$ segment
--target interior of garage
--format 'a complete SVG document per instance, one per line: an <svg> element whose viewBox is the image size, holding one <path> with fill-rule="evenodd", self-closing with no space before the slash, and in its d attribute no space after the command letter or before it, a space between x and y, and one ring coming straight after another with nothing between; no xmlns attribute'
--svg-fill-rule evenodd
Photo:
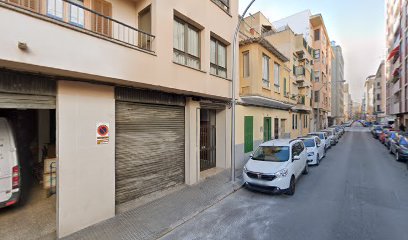
<svg viewBox="0 0 408 240"><path fill-rule="evenodd" d="M0 235L2 239L54 239L56 235L56 182L57 178L56 143L56 107L55 103L56 95L56 81L48 77L8 70L0 69L0 118L7 119L14 137L18 164L19 190L20 194L16 203L6 207L0 208L0 220L1 224Z"/></svg>
<svg viewBox="0 0 408 240"><path fill-rule="evenodd" d="M20 171L20 197L17 203L8 207L0 209L0 222L2 222L2 228L7 232L0 234L7 237L13 233L13 237L22 236L27 236L24 234L39 234L39 237L55 234L56 190L56 121L55 110L41 109L0 109L0 117L8 120L14 135ZM23 223L17 225L16 222Z"/></svg>

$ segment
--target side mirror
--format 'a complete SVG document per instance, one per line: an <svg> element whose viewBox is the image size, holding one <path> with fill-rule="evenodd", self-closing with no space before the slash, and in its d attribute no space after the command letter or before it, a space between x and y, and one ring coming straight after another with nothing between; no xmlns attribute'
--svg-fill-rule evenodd
<svg viewBox="0 0 408 240"><path fill-rule="evenodd" d="M320 147L321 145L322 144L317 144L317 147Z"/></svg>
<svg viewBox="0 0 408 240"><path fill-rule="evenodd" d="M295 156L291 159L293 159L293 161L300 160L300 156Z"/></svg>
<svg viewBox="0 0 408 240"><path fill-rule="evenodd" d="M250 156L251 159L253 157L253 153L251 153Z"/></svg>

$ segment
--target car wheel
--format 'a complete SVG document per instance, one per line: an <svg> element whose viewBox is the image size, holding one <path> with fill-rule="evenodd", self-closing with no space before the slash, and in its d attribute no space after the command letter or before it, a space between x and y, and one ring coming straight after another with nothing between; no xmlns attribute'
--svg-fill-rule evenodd
<svg viewBox="0 0 408 240"><path fill-rule="evenodd" d="M320 162L320 157L318 153L317 155L316 166L319 166Z"/></svg>
<svg viewBox="0 0 408 240"><path fill-rule="evenodd" d="M295 178L296 177L292 176L290 181L290 185L289 187L286 191L286 195L290 195L291 196L295 194L295 190L296 186L295 188L296 183Z"/></svg>
<svg viewBox="0 0 408 240"><path fill-rule="evenodd" d="M395 153L395 157L396 161L400 161L400 157L398 151Z"/></svg>
<svg viewBox="0 0 408 240"><path fill-rule="evenodd" d="M306 164L302 173L303 175L307 175L309 172L309 166L307 162L306 163Z"/></svg>

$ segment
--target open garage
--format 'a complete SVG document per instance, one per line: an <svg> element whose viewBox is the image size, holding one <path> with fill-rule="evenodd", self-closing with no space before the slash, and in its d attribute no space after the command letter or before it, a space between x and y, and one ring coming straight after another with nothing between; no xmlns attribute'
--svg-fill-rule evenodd
<svg viewBox="0 0 408 240"><path fill-rule="evenodd" d="M0 142L1 153L0 176L0 220L1 224L0 235L4 239L51 239L56 237L56 185L57 176L56 139L56 83L53 79L11 71L0 70Z"/></svg>

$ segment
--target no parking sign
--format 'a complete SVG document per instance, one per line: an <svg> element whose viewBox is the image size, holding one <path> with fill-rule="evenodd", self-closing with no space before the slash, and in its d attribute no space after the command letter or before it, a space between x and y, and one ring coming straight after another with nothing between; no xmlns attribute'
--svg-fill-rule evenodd
<svg viewBox="0 0 408 240"><path fill-rule="evenodd" d="M109 142L109 123L97 123L96 126L96 141L97 145L106 144L110 143Z"/></svg>

